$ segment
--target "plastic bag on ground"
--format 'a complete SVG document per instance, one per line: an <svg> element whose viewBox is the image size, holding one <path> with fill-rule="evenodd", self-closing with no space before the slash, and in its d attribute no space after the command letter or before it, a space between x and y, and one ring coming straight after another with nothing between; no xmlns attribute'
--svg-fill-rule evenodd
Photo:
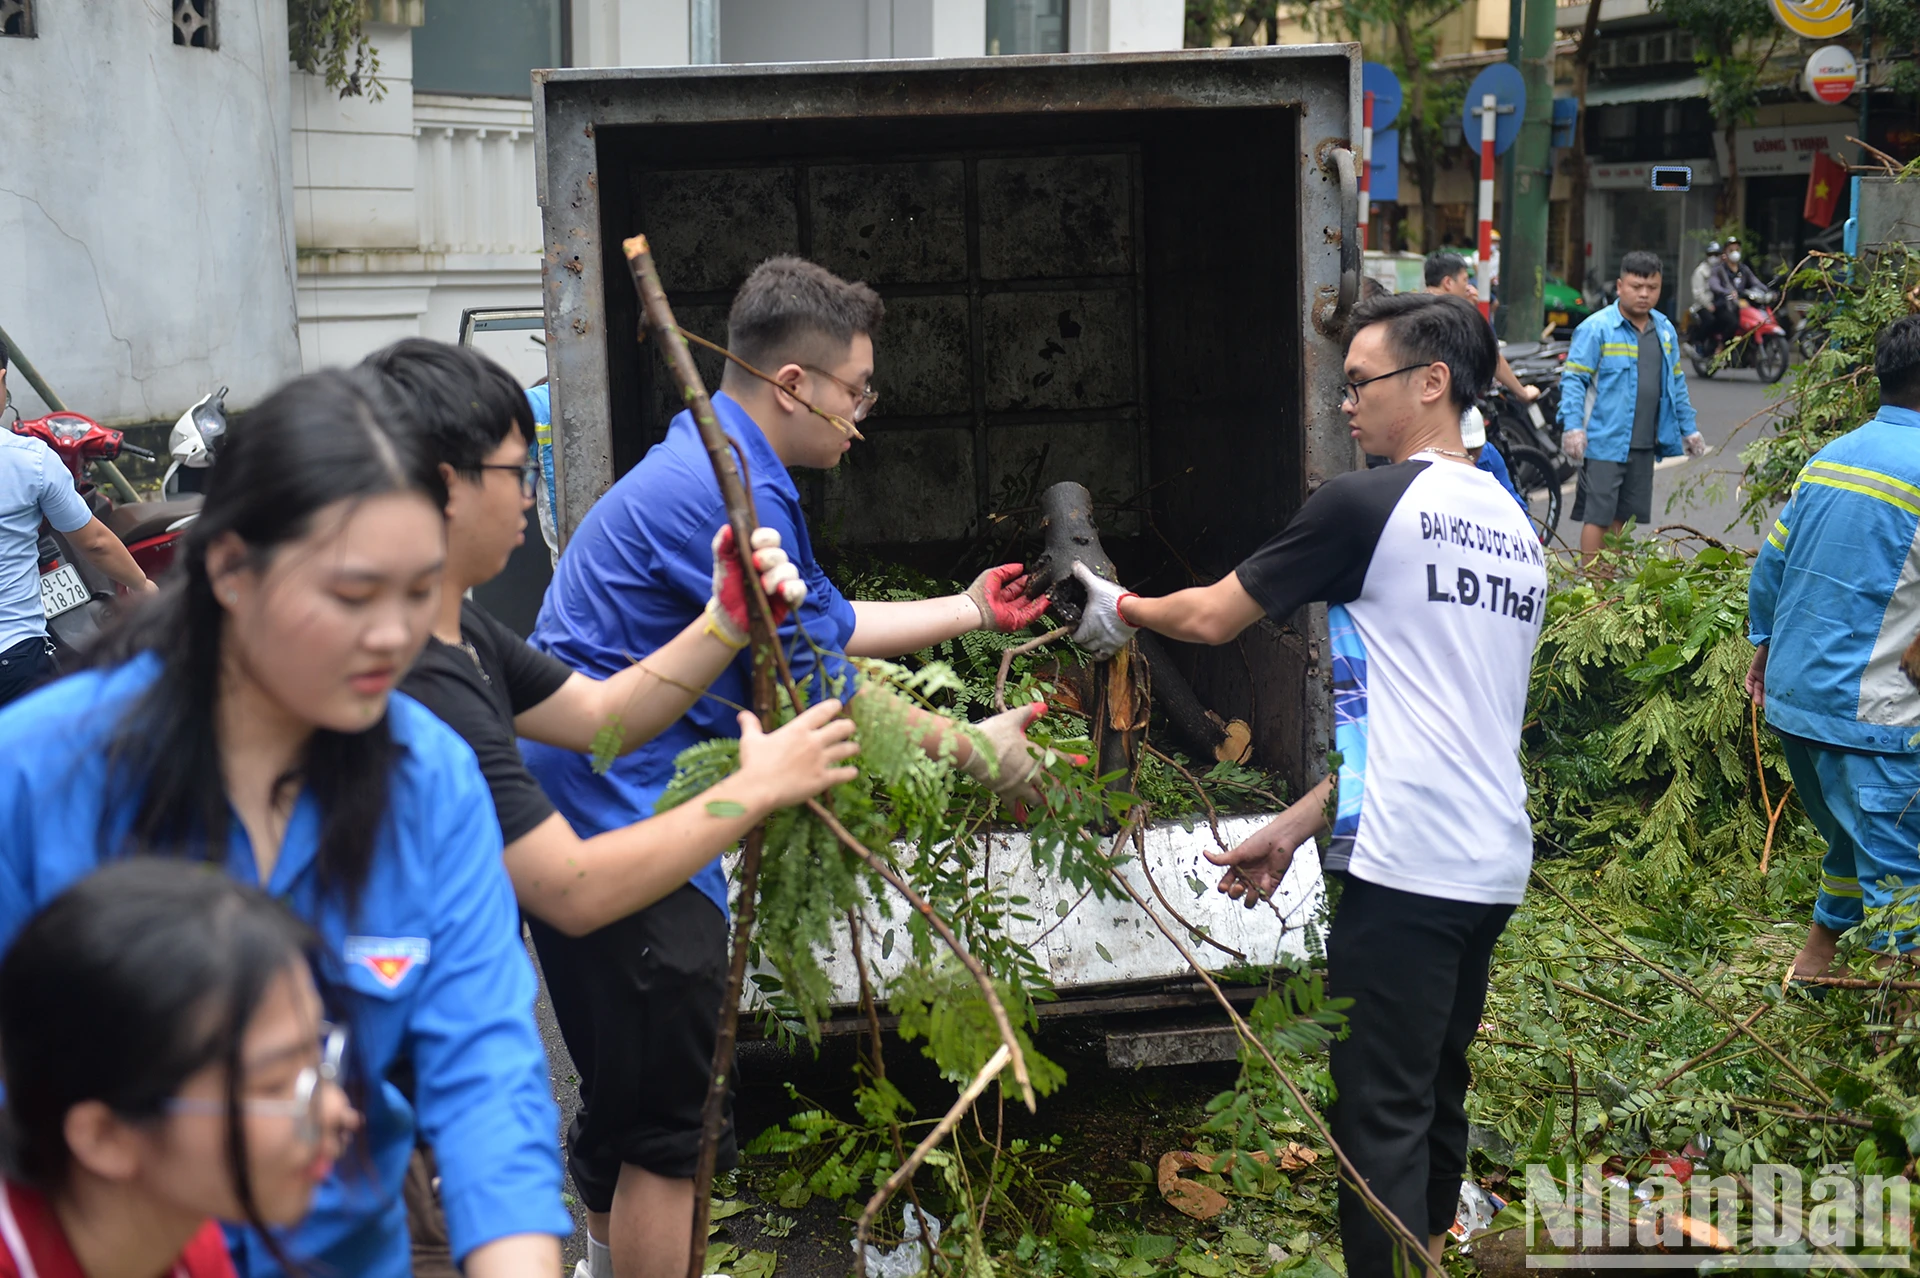
<svg viewBox="0 0 1920 1278"><path fill-rule="evenodd" d="M901 1243L890 1251L884 1251L870 1244L864 1248L866 1274L871 1278L914 1278L929 1269L932 1249L937 1246L942 1230L942 1221L928 1213L924 1216L914 1205L908 1205L903 1208L905 1231Z"/></svg>

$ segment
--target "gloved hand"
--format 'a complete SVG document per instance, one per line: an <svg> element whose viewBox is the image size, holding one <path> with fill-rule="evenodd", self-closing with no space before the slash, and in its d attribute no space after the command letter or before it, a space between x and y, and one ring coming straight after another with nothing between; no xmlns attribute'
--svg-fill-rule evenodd
<svg viewBox="0 0 1920 1278"><path fill-rule="evenodd" d="M1139 628L1126 622L1118 608L1122 599L1139 596L1096 575L1083 563L1075 562L1072 572L1086 589L1088 597L1081 624L1072 637L1074 642L1100 660L1108 659L1125 647Z"/></svg>
<svg viewBox="0 0 1920 1278"><path fill-rule="evenodd" d="M748 593L731 526L723 525L712 540L713 592L707 605L708 629L729 646L739 650L749 643ZM807 588L781 546L780 534L775 529L760 527L751 533L754 566L769 601L776 626L806 599Z"/></svg>
<svg viewBox="0 0 1920 1278"><path fill-rule="evenodd" d="M1569 459L1577 462L1583 460L1587 443L1587 435L1584 429L1570 429L1563 434L1561 445L1563 451Z"/></svg>
<svg viewBox="0 0 1920 1278"><path fill-rule="evenodd" d="M977 740L961 771L1003 799L1016 804L1036 803L1041 796L1031 782L1034 775L1053 754L1028 741L1026 729L1046 713L1047 707L1043 701L1036 701L995 715L973 726L991 747L992 755L980 750ZM1086 762L1086 756L1070 756L1078 765Z"/></svg>
<svg viewBox="0 0 1920 1278"><path fill-rule="evenodd" d="M1034 599L1025 598L1029 580L1023 564L1014 563L987 569L974 580L965 593L978 609L981 617L980 629L1001 633L1013 633L1026 628L1041 616L1051 604L1045 593Z"/></svg>
<svg viewBox="0 0 1920 1278"><path fill-rule="evenodd" d="M1700 458L1706 456L1709 451L1709 447L1703 436L1698 430L1685 436L1682 442L1684 454L1690 458Z"/></svg>

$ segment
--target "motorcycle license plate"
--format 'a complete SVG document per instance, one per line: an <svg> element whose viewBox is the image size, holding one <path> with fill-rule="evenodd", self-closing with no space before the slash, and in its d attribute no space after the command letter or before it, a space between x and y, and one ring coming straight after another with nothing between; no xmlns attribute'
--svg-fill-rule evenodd
<svg viewBox="0 0 1920 1278"><path fill-rule="evenodd" d="M1569 313L1564 311L1555 311L1548 314L1549 322L1556 326L1566 326L1569 322Z"/></svg>
<svg viewBox="0 0 1920 1278"><path fill-rule="evenodd" d="M91 593L73 564L64 564L42 575L39 580L41 600L45 616L50 619L82 606L90 601Z"/></svg>

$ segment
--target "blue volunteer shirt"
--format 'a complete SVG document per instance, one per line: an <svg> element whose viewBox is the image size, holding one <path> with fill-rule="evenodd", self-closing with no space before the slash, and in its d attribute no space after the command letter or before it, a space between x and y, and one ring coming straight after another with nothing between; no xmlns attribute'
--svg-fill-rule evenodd
<svg viewBox="0 0 1920 1278"><path fill-rule="evenodd" d="M491 801L471 749L413 699L394 693L388 718L399 753L391 776L390 811L357 912L350 918L318 889L315 859L321 813L308 793L298 798L266 888L319 931L330 981L351 1028L348 1082L359 1081L365 1125L338 1169L317 1189L307 1218L285 1238L288 1251L307 1273L402 1278L412 1273L401 1187L418 1129L435 1151L455 1260L483 1243L522 1233L570 1234L574 1224L561 1202L556 1111L532 1014L535 989ZM100 847L120 847L135 811L125 786L108 787L103 750L128 708L161 672L159 659L145 654L120 667L70 676L0 710L0 950L38 908L104 860ZM281 1273L256 1236L232 1229L229 1243L242 1278ZM236 881L259 885L255 856L245 830L234 820L223 865ZM412 1103L391 1080L410 1063Z"/></svg>
<svg viewBox="0 0 1920 1278"><path fill-rule="evenodd" d="M590 509L558 560L531 642L576 670L603 680L657 650L700 616L712 592L712 538L725 521L724 504L690 411L674 418L665 437ZM744 651L676 724L596 776L589 756L523 740L522 754L549 797L583 839L650 817L682 751L706 739L738 736L737 707L751 706L751 656ZM850 690L854 672L842 655L856 623L853 611L816 560L795 483L759 428L738 404L722 392L713 396L714 411L747 460L758 525L776 530L809 591L805 602L779 633L795 679L816 696L828 695L843 678ZM691 884L726 914L729 901L724 871L718 857L691 878Z"/></svg>
<svg viewBox="0 0 1920 1278"><path fill-rule="evenodd" d="M92 514L57 455L43 441L0 430L0 651L46 633L46 622L39 591L38 535L42 518L63 533L77 531L91 522Z"/></svg>

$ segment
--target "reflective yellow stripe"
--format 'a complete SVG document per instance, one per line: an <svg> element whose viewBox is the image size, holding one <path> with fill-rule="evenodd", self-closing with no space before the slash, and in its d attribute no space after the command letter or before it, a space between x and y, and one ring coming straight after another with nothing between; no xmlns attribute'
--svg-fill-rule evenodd
<svg viewBox="0 0 1920 1278"><path fill-rule="evenodd" d="M1821 889L1824 894L1840 897L1863 897L1863 892L1857 879L1844 879L1833 876L1823 875Z"/></svg>
<svg viewBox="0 0 1920 1278"><path fill-rule="evenodd" d="M1920 501L1920 488L1884 473L1824 460L1816 459L1808 464L1807 470L1818 469L1871 480L1888 485Z"/></svg>
<svg viewBox="0 0 1920 1278"><path fill-rule="evenodd" d="M1784 551L1786 541L1790 533L1786 525L1776 518L1773 531L1767 539L1769 544L1780 550Z"/></svg>
<svg viewBox="0 0 1920 1278"><path fill-rule="evenodd" d="M1591 373L1595 371L1593 367L1573 362L1569 360L1563 364L1564 371L1587 373Z"/></svg>
<svg viewBox="0 0 1920 1278"><path fill-rule="evenodd" d="M1846 482L1828 476L1808 474L1802 483L1815 484L1853 492L1883 501L1916 516L1920 516L1920 505L1910 502L1877 488L1861 483Z"/></svg>
<svg viewBox="0 0 1920 1278"><path fill-rule="evenodd" d="M1638 357L1638 343L1620 343L1608 342L1602 344L1602 356L1625 356Z"/></svg>

